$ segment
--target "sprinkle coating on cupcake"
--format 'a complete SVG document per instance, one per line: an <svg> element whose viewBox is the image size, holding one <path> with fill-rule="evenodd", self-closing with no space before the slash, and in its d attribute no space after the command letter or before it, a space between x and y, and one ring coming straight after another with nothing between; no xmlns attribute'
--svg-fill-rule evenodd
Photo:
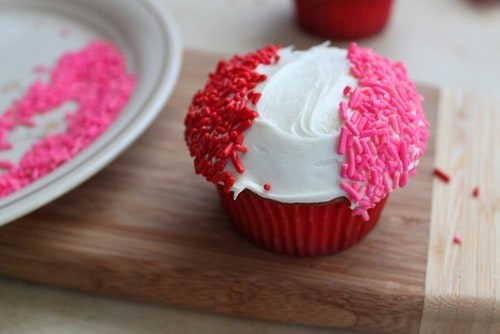
<svg viewBox="0 0 500 334"><path fill-rule="evenodd" d="M359 80L358 86L352 90L346 87L345 94L350 98L347 106L343 104L339 106L339 111L344 124L341 131L337 152L345 156L345 163L341 168L343 180L341 186L355 205L354 214L367 215L366 210L372 207L397 187L405 187L409 177L415 174L418 161L425 151L426 144L429 136L428 123L424 115L422 100L414 84L409 78L402 63L393 63L387 59L376 54L372 50L359 47L352 43L347 54L352 65L351 74Z"/></svg>
<svg viewBox="0 0 500 334"><path fill-rule="evenodd" d="M244 137L243 132L251 126L253 120L259 115L256 111L248 106L249 102L256 104L260 98L260 94L256 93L254 89L258 83L265 80L267 76L259 74L255 70L258 65L276 63L279 59L277 46L269 46L243 56L235 56L227 62L220 61L215 71L209 75L209 80L203 90L196 93L190 106L185 122L186 127L185 136L192 156L194 156L195 172L205 176L207 180L216 184L222 183L228 193L235 181L235 177L231 172L224 170L229 159L238 173L244 173L244 166L240 163L239 155L246 152L247 148L243 145Z"/></svg>
<svg viewBox="0 0 500 334"><path fill-rule="evenodd" d="M409 177L415 174L419 159L424 154L429 132L422 105L422 100L402 63L395 63L353 43L348 50L332 48L324 44L305 51L295 51L290 48L281 49L275 46L269 46L243 56L235 56L227 62L221 61L209 78L204 88L195 94L185 120L185 139L194 158L195 171L209 181L223 186L225 191L237 194L246 187L264 197L290 203L317 203L344 196L350 200L353 213L368 219L367 211L387 196L395 188L405 186Z"/></svg>

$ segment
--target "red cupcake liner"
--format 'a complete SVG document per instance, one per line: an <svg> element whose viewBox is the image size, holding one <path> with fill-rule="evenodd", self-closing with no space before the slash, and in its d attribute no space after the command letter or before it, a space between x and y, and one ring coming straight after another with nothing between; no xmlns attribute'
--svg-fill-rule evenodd
<svg viewBox="0 0 500 334"><path fill-rule="evenodd" d="M317 35L331 39L349 39L367 37L379 33L385 26L388 20L393 0L295 0L296 8L296 17L299 24L306 30Z"/></svg>
<svg viewBox="0 0 500 334"><path fill-rule="evenodd" d="M349 201L345 198L338 198L326 203L312 204L297 204L283 203L263 198L247 190L243 191L237 198L233 200L233 193L225 193L222 188L218 186L218 192L225 211L237 231L254 244L276 253L292 256L322 256L340 252L354 245L363 239L374 227L378 221L386 200L382 200L373 208L369 210L370 219L365 222L361 216L353 216Z"/></svg>

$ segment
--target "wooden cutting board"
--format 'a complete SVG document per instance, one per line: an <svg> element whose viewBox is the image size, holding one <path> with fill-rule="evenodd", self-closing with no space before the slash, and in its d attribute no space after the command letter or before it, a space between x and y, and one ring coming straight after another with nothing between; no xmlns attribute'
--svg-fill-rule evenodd
<svg viewBox="0 0 500 334"><path fill-rule="evenodd" d="M432 138L417 177L411 179L409 186L392 194L379 224L362 243L338 255L316 258L291 258L270 253L248 243L235 232L224 216L213 188L193 172L192 163L183 140L183 119L192 94L204 84L208 72L213 69L218 56L186 52L180 82L164 111L152 126L134 145L103 171L76 189L37 211L0 228L0 274L21 279L113 296L238 316L317 326L376 332L420 333L500 332L500 276L499 123L500 103L473 94L429 87L419 87L426 100L425 108L432 127ZM447 184L432 176L435 165L450 173L453 179ZM460 235L464 241L460 244L452 243L453 235ZM480 197L472 197L472 188L480 186Z"/></svg>

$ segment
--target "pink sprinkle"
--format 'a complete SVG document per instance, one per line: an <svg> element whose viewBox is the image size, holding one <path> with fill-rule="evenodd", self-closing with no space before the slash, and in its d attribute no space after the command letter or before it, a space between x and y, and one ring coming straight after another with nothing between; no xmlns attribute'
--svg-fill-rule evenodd
<svg viewBox="0 0 500 334"><path fill-rule="evenodd" d="M339 143L337 151L338 154L342 155L345 153L347 136L347 130L343 127L342 127L340 132L340 136Z"/></svg>
<svg viewBox="0 0 500 334"><path fill-rule="evenodd" d="M404 171L408 170L408 165L410 162L410 160L408 156L408 148L406 142L401 142L400 147L400 156L403 168Z"/></svg>
<svg viewBox="0 0 500 334"><path fill-rule="evenodd" d="M390 123L395 133L399 133L400 132L398 120L397 121L396 115L392 115L389 117Z"/></svg>
<svg viewBox="0 0 500 334"><path fill-rule="evenodd" d="M339 107L340 115L342 120L345 121L348 119L347 105L343 100L341 103L340 101Z"/></svg>
<svg viewBox="0 0 500 334"><path fill-rule="evenodd" d="M479 193L480 191L478 186L474 187L474 188L472 193L473 197L478 197L479 195Z"/></svg>
<svg viewBox="0 0 500 334"><path fill-rule="evenodd" d="M453 238L453 242L456 244L461 244L463 241L462 237L459 235L455 235Z"/></svg>
<svg viewBox="0 0 500 334"><path fill-rule="evenodd" d="M358 106L360 98L360 89L357 87L356 87L353 92L350 100L349 101L349 105L348 103L349 108L355 109Z"/></svg>
<svg viewBox="0 0 500 334"><path fill-rule="evenodd" d="M343 179L347 178L347 174L348 164L345 163L341 165L341 167L340 174Z"/></svg>
<svg viewBox="0 0 500 334"><path fill-rule="evenodd" d="M352 214L366 216L368 210L395 188L404 186L410 175L414 175L416 162L424 153L429 134L429 125L423 113L422 99L413 83L409 78L402 63L394 63L376 54L370 49L360 48L353 42L349 48L347 57L351 63L351 74L358 79L358 87L344 89L344 95L349 96L346 110L339 108L339 118L344 121L341 131L345 130L345 139L339 140L338 153L344 156L345 164L341 168L342 182L351 202L358 205ZM352 191L347 185L356 190L362 185L367 188L362 195Z"/></svg>
<svg viewBox="0 0 500 334"><path fill-rule="evenodd" d="M0 199L26 186L55 169L78 154L100 136L118 116L129 100L135 85L135 78L126 71L125 57L112 44L102 41L93 41L80 51L64 54L50 73L50 80L46 83L39 81L33 83L22 98L13 102L0 117L0 148L9 150L11 145L8 141L8 134L20 126L35 126L33 119L36 115L50 112L67 101L73 101L78 103L77 111L66 117L67 126L65 132L43 137L26 151L17 165L12 166L4 162L3 166L9 170L0 176Z"/></svg>
<svg viewBox="0 0 500 334"><path fill-rule="evenodd" d="M365 130L365 126L368 121L369 120L365 117L360 117L359 121L358 122L357 127L360 131L364 131Z"/></svg>
<svg viewBox="0 0 500 334"><path fill-rule="evenodd" d="M370 155L374 155L376 152L372 150L368 143L366 139L363 138L360 142L363 147L363 152L365 152L368 156Z"/></svg>
<svg viewBox="0 0 500 334"><path fill-rule="evenodd" d="M358 113L353 113L350 119L350 120L353 124L357 124L359 120L361 117L361 113L357 112Z"/></svg>
<svg viewBox="0 0 500 334"><path fill-rule="evenodd" d="M392 179L393 177L392 183L393 181L393 185L399 185L400 183L400 173L401 172L397 171L393 174Z"/></svg>
<svg viewBox="0 0 500 334"><path fill-rule="evenodd" d="M407 172L403 172L400 176L399 183L399 187L403 187L406 186L407 183L409 178L409 173Z"/></svg>
<svg viewBox="0 0 500 334"><path fill-rule="evenodd" d="M362 199L361 198L360 194L357 192L356 191L352 186L345 182L341 182L340 187L351 197L353 201L357 202Z"/></svg>
<svg viewBox="0 0 500 334"><path fill-rule="evenodd" d="M348 121L346 121L345 124L346 128L350 131L352 135L357 136L359 135L359 131L358 130L352 122Z"/></svg>
<svg viewBox="0 0 500 334"><path fill-rule="evenodd" d="M365 130L361 132L360 136L363 137L375 137L373 136L377 135L377 130L373 129L368 129L370 130Z"/></svg>
<svg viewBox="0 0 500 334"><path fill-rule="evenodd" d="M355 148L356 153L362 153L363 151L363 146L362 146L358 137L353 137L353 142L352 140L353 146L354 150ZM360 161L362 160L360 155Z"/></svg>
<svg viewBox="0 0 500 334"><path fill-rule="evenodd" d="M347 159L348 165L348 170L347 175L350 177L355 174L356 166L355 152L352 149L348 151L348 155Z"/></svg>
<svg viewBox="0 0 500 334"><path fill-rule="evenodd" d="M1 169L10 170L14 168L15 166L13 162L5 160L1 160L0 163L0 167Z"/></svg>

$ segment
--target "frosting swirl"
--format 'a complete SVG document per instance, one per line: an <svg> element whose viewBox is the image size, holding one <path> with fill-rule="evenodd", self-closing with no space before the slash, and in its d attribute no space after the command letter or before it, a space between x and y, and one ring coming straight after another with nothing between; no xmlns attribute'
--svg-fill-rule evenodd
<svg viewBox="0 0 500 334"><path fill-rule="evenodd" d="M280 50L280 63L266 66L261 65L257 68L258 72L266 75L268 79L256 87L263 94L256 107L260 119L268 122L277 128L298 138L316 138L332 134L333 131L339 131L341 125L338 117L337 108L342 98L342 92L346 85L356 85L356 80L349 75L350 65L346 57L348 51L324 46L318 46L306 51L294 51L290 48Z"/></svg>
<svg viewBox="0 0 500 334"><path fill-rule="evenodd" d="M251 127L245 133L245 146L249 149L240 159L245 168L245 172L237 176L232 189L236 196L245 189L249 189L261 196L283 202L324 202L346 194L340 187L339 167L343 158L334 152L334 144L338 139L341 123L338 112L339 102L348 100L342 93L346 85L356 85L357 80L349 74L350 64L347 58L347 51L322 44L305 51L296 51L289 47L279 50L280 61L276 64L260 65L256 71L267 76L267 80L258 84L255 90L263 95L254 107L258 114ZM271 184L271 190L265 190L262 185L266 183Z"/></svg>

